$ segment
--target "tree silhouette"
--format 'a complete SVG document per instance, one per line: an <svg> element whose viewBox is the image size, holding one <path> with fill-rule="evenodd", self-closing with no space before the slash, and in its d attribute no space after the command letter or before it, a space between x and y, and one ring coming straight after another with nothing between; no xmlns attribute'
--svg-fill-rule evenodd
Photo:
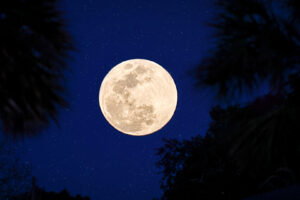
<svg viewBox="0 0 300 200"><path fill-rule="evenodd" d="M299 15L299 1L287 0L280 1L272 0L247 0L243 1L233 0L218 0L217 4L221 10L220 13L210 25L215 28L217 41L216 48L212 50L211 56L205 58L197 69L197 73L198 84L205 84L211 86L217 86L220 97L228 95L231 96L235 94L236 90L251 89L259 84L261 80L268 79L272 87L275 92L282 92L287 75L299 71L300 53L299 42L300 44Z"/></svg>
<svg viewBox="0 0 300 200"><path fill-rule="evenodd" d="M60 192L48 192L41 188L36 185L36 178L34 177L32 177L32 185L31 190L22 194L16 195L10 198L10 200L90 200L90 198L88 197L82 197L82 196L78 194L74 197L70 195L68 191L66 190L65 189Z"/></svg>
<svg viewBox="0 0 300 200"><path fill-rule="evenodd" d="M227 109L222 109L219 107L215 107L211 112L211 116L213 120L211 124L208 132L205 137L198 136L181 142L177 140L169 140L165 141L165 145L158 150L158 154L161 158L157 165L162 171L164 176L161 185L164 192L162 199L166 200L170 199L174 200L181 199L236 199L246 194L245 188L241 188L241 184L236 184L243 178L240 174L236 165L236 164L228 154L229 147L224 137L227 133L228 125L231 121L228 117L240 110L236 107L231 107ZM251 182L248 182L248 186L250 186Z"/></svg>
<svg viewBox="0 0 300 200"><path fill-rule="evenodd" d="M161 182L161 187L164 192L162 199L168 200L185 199L241 199L254 194L276 189L300 182L300 165L297 158L300 158L300 137L298 133L300 132L300 127L297 122L299 118L299 92L292 92L287 99L280 96L267 96L258 99L249 105L242 107L238 105L222 108L218 106L212 109L210 114L213 121L211 122L210 127L205 137L198 136L188 140L180 141L175 139L165 140L165 145L158 150L157 154L161 157L157 164L163 174L163 178ZM300 90L300 79L297 86Z"/></svg>
<svg viewBox="0 0 300 200"><path fill-rule="evenodd" d="M244 106L238 105L222 108L218 106L211 110L212 123L205 137L198 136L189 140L179 141L174 139L165 141L165 145L159 149L157 153L161 157L157 164L163 174L161 185L164 192L162 199L166 200L187 199L241 199L254 194L276 189L300 182L300 165L298 161L300 154L300 126L298 122L300 110L300 80L299 76L300 56L299 1L289 0L280 1L274 0L247 0L243 1L233 0L217 0L220 12L212 26L216 28L217 44L211 55L203 61L197 69L198 84L218 87L218 97L231 97L237 93L256 87L264 80L268 80L271 89L269 93Z"/></svg>
<svg viewBox="0 0 300 200"><path fill-rule="evenodd" d="M11 0L0 2L0 65L1 69L0 76L0 112L1 128L4 133L13 134L16 136L32 135L44 129L49 123L50 119L55 120L58 113L58 108L62 106L67 106L64 96L63 77L63 71L66 65L65 58L68 57L68 51L73 48L69 35L64 28L64 23L60 13L56 8L56 0Z"/></svg>
<svg viewBox="0 0 300 200"><path fill-rule="evenodd" d="M12 196L17 195L25 191L29 188L29 184L30 166L19 159L17 153L17 148L14 146L7 140L1 137L0 142L0 199L10 199Z"/></svg>

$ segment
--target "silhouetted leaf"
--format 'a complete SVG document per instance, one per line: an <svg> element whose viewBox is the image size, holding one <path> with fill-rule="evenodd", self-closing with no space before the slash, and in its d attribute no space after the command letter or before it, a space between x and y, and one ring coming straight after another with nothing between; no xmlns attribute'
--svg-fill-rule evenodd
<svg viewBox="0 0 300 200"><path fill-rule="evenodd" d="M72 49L72 44L69 36L65 29L63 21L60 13L56 8L56 0L10 0L0 2L0 95L0 112L1 128L5 133L17 135L34 134L44 129L49 123L50 119L56 120L58 112L58 108L68 106L64 98L63 73L66 63L65 59L68 57L68 50Z"/></svg>

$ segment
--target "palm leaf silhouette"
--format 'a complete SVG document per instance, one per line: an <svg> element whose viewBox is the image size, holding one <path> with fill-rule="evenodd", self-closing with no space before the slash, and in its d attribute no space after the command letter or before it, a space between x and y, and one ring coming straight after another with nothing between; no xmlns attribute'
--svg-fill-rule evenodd
<svg viewBox="0 0 300 200"><path fill-rule="evenodd" d="M274 91L281 91L285 80L286 74L299 69L300 56L300 44L299 23L297 23L291 18L277 14L272 5L277 1L251 0L242 1L234 0L225 0L227 1L218 0L217 4L222 10L213 23L209 25L216 29L216 36L218 39L216 42L216 47L212 52L210 56L203 60L197 69L197 73L198 85L202 85L217 86L219 96L234 96L238 88L240 92L244 89L251 89L259 85L260 81L268 79ZM298 4L296 1L290 1L291 5ZM292 12L297 9L292 6L290 6Z"/></svg>
<svg viewBox="0 0 300 200"><path fill-rule="evenodd" d="M60 13L56 8L56 0L11 0L0 2L0 85L0 113L1 127L4 133L24 136L34 134L44 129L49 123L50 119L55 120L58 113L58 108L68 106L64 98L63 75L63 71L66 65L65 58L68 57L68 51L73 48L69 35L64 28L64 24Z"/></svg>

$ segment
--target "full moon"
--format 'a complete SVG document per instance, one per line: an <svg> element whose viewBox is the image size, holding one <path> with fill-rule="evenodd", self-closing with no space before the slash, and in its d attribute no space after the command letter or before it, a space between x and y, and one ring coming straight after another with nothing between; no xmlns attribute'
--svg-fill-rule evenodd
<svg viewBox="0 0 300 200"><path fill-rule="evenodd" d="M165 126L172 117L175 111L177 103L177 91L175 83L171 76L163 67L156 63L145 59L131 59L121 63L112 68L101 83L99 95L99 102L101 110L105 118L114 128L123 133L136 136L144 136L156 132Z"/></svg>

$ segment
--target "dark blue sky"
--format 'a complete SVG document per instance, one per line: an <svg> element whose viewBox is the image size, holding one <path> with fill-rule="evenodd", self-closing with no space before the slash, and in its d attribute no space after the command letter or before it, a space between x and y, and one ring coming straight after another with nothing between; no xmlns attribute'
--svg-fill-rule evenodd
<svg viewBox="0 0 300 200"><path fill-rule="evenodd" d="M24 144L26 154L25 159L33 165L33 173L37 178L39 185L48 190L61 191L64 187L73 194L89 195L93 200L150 200L155 197L160 197L162 192L159 187L160 176L154 163L160 158L155 155L156 149L163 145L162 138L169 138L186 139L199 134L204 134L209 124L209 110L213 102L209 90L196 90L193 85L195 81L187 72L198 65L202 57L207 55L211 42L211 31L205 24L213 15L213 8L210 0L166 0L162 1L148 0L113 0L109 1L91 0L61 0L60 9L64 11L64 15L78 51L72 53L73 59L68 62L70 70L66 72L66 84L69 91L68 100L70 104L70 109L62 110L58 120L61 127L53 125L40 136L27 139ZM122 134L111 127L103 117L99 108L98 97L101 82L108 71L117 64L125 60L135 58L142 58L151 60L160 64L171 74L176 84L178 92L178 104L174 115L170 122L162 129L154 134L143 137L135 137Z"/></svg>

